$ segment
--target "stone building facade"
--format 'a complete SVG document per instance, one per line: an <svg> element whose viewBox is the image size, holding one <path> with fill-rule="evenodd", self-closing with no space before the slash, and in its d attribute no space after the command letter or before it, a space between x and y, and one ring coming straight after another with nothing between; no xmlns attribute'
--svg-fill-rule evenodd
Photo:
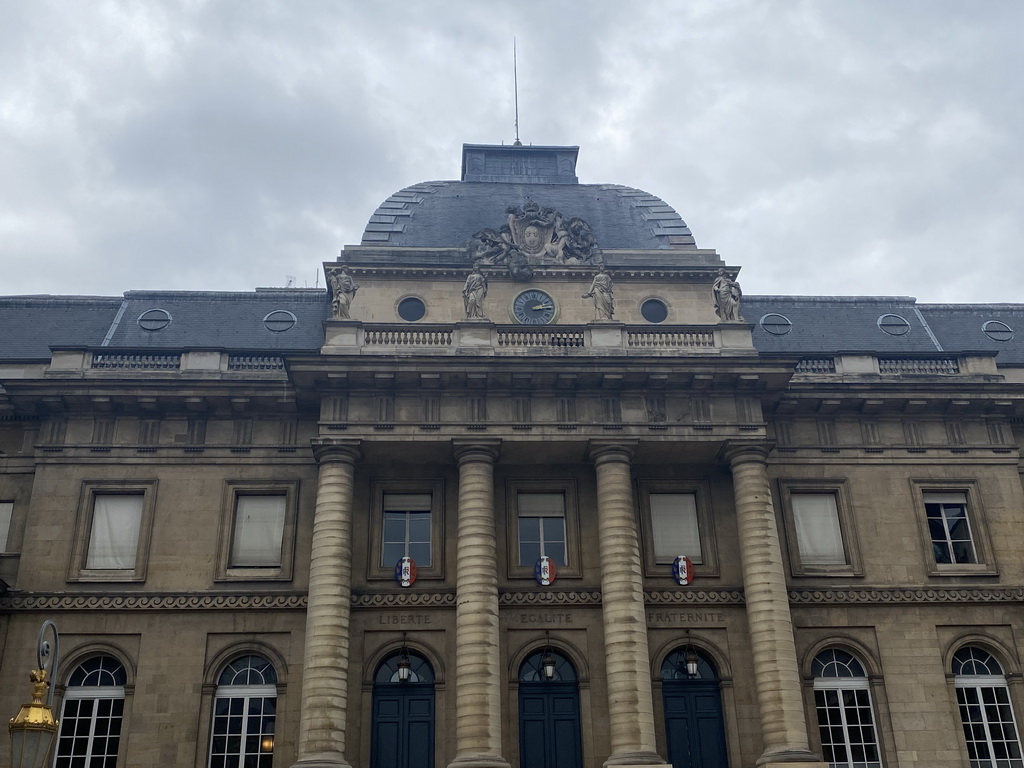
<svg viewBox="0 0 1024 768"><path fill-rule="evenodd" d="M0 299L0 706L13 715L25 696L38 624L53 618L62 633L56 699L62 721L56 766L365 766L375 768L646 765L698 766L1020 767L1024 517L1019 422L1024 409L1024 305L921 305L906 297L743 297L731 267L714 250L700 249L680 215L654 195L622 186L578 183L575 147L464 146L461 181L425 182L395 193L371 216L361 243L324 265L330 288L231 293L130 291L122 297L13 297Z"/></svg>

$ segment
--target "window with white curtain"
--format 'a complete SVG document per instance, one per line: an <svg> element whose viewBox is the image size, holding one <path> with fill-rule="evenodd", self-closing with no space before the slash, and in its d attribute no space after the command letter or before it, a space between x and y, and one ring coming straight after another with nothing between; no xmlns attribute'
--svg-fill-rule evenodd
<svg viewBox="0 0 1024 768"><path fill-rule="evenodd" d="M86 570L133 570L136 565L144 502L143 494L116 494L96 493L93 497L92 521L85 566Z"/></svg>
<svg viewBox="0 0 1024 768"><path fill-rule="evenodd" d="M0 502L0 554L10 551L9 535L13 513L13 502Z"/></svg>
<svg viewBox="0 0 1024 768"><path fill-rule="evenodd" d="M282 564L282 548L287 502L286 495L248 495L238 494L235 499L235 510L229 568L280 568Z"/></svg>
<svg viewBox="0 0 1024 768"><path fill-rule="evenodd" d="M660 493L654 492L649 494L650 517L656 564L670 564L679 556L688 556L694 564L703 564L703 558L698 517L696 495L692 493Z"/></svg>
<svg viewBox="0 0 1024 768"><path fill-rule="evenodd" d="M848 562L844 543L835 493L795 493L791 495L792 513L801 562L805 565L844 565Z"/></svg>

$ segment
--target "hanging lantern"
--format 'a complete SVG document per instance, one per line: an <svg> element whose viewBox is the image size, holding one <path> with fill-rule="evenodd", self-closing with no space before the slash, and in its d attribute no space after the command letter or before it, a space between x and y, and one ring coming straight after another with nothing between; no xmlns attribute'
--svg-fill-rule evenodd
<svg viewBox="0 0 1024 768"><path fill-rule="evenodd" d="M395 579L401 587L405 588L409 587L415 582L417 575L417 567L415 562L410 556L404 556L397 563L395 569Z"/></svg>
<svg viewBox="0 0 1024 768"><path fill-rule="evenodd" d="M686 668L688 677L695 678L698 676L698 669L699 659L692 647L687 648L686 663Z"/></svg>
<svg viewBox="0 0 1024 768"><path fill-rule="evenodd" d="M399 682L407 682L411 675L411 665L408 656L403 653L399 660L397 665L398 669L398 676Z"/></svg>
<svg viewBox="0 0 1024 768"><path fill-rule="evenodd" d="M557 570L555 562L546 556L541 556L536 562L534 570L534 576L537 582L543 586L549 586L555 581L557 574Z"/></svg>
<svg viewBox="0 0 1024 768"><path fill-rule="evenodd" d="M673 576L676 582L681 586L685 586L691 583L694 577L694 567L691 559L688 556L682 555L675 558L672 568Z"/></svg>
<svg viewBox="0 0 1024 768"><path fill-rule="evenodd" d="M546 643L543 655L541 659L541 671L544 679L550 681L554 679L555 675L555 659L551 651L550 640L550 630L545 632L546 638Z"/></svg>

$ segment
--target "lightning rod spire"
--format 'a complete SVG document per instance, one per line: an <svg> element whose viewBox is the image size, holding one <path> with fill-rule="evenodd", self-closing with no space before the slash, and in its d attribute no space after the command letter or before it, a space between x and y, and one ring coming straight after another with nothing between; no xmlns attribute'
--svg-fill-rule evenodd
<svg viewBox="0 0 1024 768"><path fill-rule="evenodd" d="M517 66L517 58L516 39L514 36L513 41L513 53L514 75L514 89L515 111L515 137L514 146L522 146L519 135L518 91Z"/></svg>

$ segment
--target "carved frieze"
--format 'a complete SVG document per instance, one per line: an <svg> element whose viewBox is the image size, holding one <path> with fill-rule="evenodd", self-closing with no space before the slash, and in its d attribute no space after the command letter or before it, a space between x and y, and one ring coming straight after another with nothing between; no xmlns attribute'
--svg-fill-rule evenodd
<svg viewBox="0 0 1024 768"><path fill-rule="evenodd" d="M534 265L576 265L585 264L601 266L603 261L596 239L589 224L580 217L565 218L562 213L550 208L544 208L532 201L523 205L506 208L507 222L499 228L486 228L474 234L467 247L468 257L477 265L506 266L514 279L525 281L532 277Z"/></svg>

